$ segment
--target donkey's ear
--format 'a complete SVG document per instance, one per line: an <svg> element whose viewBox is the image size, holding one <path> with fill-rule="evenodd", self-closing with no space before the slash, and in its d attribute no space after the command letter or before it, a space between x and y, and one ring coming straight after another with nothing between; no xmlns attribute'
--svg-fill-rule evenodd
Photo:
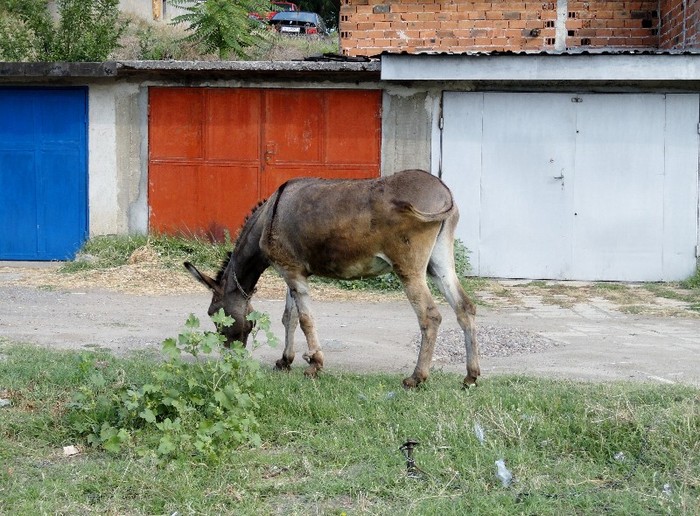
<svg viewBox="0 0 700 516"><path fill-rule="evenodd" d="M200 272L194 265L189 262L184 262L184 266L190 273L194 278L205 286L209 289L216 293L221 294L222 292L221 286L213 279L209 276L205 274Z"/></svg>

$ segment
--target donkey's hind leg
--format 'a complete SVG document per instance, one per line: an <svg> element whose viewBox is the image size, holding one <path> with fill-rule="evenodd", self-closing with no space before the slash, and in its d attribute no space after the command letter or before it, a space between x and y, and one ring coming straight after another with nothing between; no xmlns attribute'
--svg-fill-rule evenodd
<svg viewBox="0 0 700 516"><path fill-rule="evenodd" d="M421 342L418 359L414 372L411 376L403 380L404 387L412 388L417 386L428 378L434 350L438 329L442 319L427 285L425 273L408 276L404 276L397 272L404 286L405 293L417 316L421 332Z"/></svg>
<svg viewBox="0 0 700 516"><path fill-rule="evenodd" d="M467 374L462 382L466 388L475 385L480 372L478 343L476 337L475 320L476 308L462 287L455 271L453 230L457 220L449 219L446 223L438 237L431 256L428 268L428 272L456 314L458 322L464 333L467 368Z"/></svg>
<svg viewBox="0 0 700 516"><path fill-rule="evenodd" d="M315 377L319 371L323 368L324 360L314 322L309 305L308 285L305 277L291 277L288 275L283 275L289 288L289 295L295 303L298 315L298 320L307 341L308 347L308 351L302 357L310 364L305 371L305 375Z"/></svg>
<svg viewBox="0 0 700 516"><path fill-rule="evenodd" d="M282 358L277 361L275 368L279 370L289 370L292 363L295 357L295 348L294 337L296 329L299 324L299 317L297 307L289 288L287 290L284 313L282 320L285 330L285 346Z"/></svg>

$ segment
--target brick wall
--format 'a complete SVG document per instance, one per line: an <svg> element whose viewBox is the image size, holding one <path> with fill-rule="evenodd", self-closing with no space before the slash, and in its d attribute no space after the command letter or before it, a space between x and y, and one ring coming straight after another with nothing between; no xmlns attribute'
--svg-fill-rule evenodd
<svg viewBox="0 0 700 516"><path fill-rule="evenodd" d="M593 48L612 47L635 48L657 48L659 44L659 0L639 1L570 0L537 2L508 0L494 1L434 0L341 0L340 18L341 48L344 54L372 56L385 51L416 53L421 52L510 51L533 50L565 50L569 48ZM662 3L683 2L683 0L662 0ZM700 0L684 0L688 2L700 4Z"/></svg>
<svg viewBox="0 0 700 516"><path fill-rule="evenodd" d="M700 48L700 0L662 0L660 10L661 14L660 39L659 47L663 49L677 49Z"/></svg>

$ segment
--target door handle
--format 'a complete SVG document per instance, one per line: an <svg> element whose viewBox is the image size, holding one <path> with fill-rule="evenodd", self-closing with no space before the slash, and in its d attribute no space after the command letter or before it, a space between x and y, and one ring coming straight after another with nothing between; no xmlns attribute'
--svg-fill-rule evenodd
<svg viewBox="0 0 700 516"><path fill-rule="evenodd" d="M276 150L276 146L274 142L268 142L266 146L266 149L264 155L265 163L269 165L272 164Z"/></svg>

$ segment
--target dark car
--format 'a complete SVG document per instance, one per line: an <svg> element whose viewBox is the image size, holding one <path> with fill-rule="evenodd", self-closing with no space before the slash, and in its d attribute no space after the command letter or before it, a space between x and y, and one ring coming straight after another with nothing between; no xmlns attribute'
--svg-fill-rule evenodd
<svg viewBox="0 0 700 516"><path fill-rule="evenodd" d="M276 30L282 34L297 35L326 35L328 31L321 17L316 13L300 11L289 11L285 12L279 12L275 14L269 22Z"/></svg>
<svg viewBox="0 0 700 516"><path fill-rule="evenodd" d="M270 11L265 14L264 16L259 13L249 13L249 17L262 22L264 17L267 22L278 12L287 11L299 11L298 6L294 3L282 0L272 0L270 3Z"/></svg>

